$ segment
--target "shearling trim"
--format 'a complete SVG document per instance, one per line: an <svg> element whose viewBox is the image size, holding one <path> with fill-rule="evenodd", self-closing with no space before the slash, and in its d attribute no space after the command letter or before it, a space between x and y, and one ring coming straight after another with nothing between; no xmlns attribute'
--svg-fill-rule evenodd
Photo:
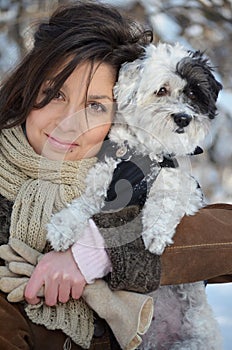
<svg viewBox="0 0 232 350"><path fill-rule="evenodd" d="M94 222L95 222L104 238L107 248L114 248L119 247L133 241L141 235L142 231L142 223L140 211L138 206L130 206L115 212L101 213L94 215L93 218Z"/></svg>
<svg viewBox="0 0 232 350"><path fill-rule="evenodd" d="M152 292L158 288L160 283L161 269L160 256L150 253L144 246L141 238L137 238L136 240L120 247L108 248L107 251L110 257L112 265L112 272L108 276L108 285L114 290L121 290L125 289L141 293L147 293ZM117 269L113 269L115 265Z"/></svg>
<svg viewBox="0 0 232 350"><path fill-rule="evenodd" d="M136 206L130 206L114 213L103 213L95 215L93 218L105 240L107 253L108 253L111 260L113 271L107 276L109 286L115 290L125 289L137 292L144 293L150 292L155 290L159 287L161 271L160 256L153 254L146 250L143 241L141 237L142 227L141 215L140 208Z"/></svg>
<svg viewBox="0 0 232 350"><path fill-rule="evenodd" d="M140 208L137 206L133 205L125 208L123 210L119 210L117 211L104 213L104 212L94 215L93 218L94 222L96 223L99 228L108 228L112 227L121 226L134 219L138 216L140 212Z"/></svg>

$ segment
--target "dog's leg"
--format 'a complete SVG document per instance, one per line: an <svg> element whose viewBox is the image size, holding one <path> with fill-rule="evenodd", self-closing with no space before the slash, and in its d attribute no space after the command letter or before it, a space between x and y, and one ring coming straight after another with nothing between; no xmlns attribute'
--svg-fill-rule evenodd
<svg viewBox="0 0 232 350"><path fill-rule="evenodd" d="M212 309L207 300L204 282L196 282L187 284L163 286L158 289L156 293L155 316L147 333L143 338L143 342L139 349L144 350L153 350L163 348L173 350L206 350L204 349L218 350L222 350L222 340L218 324L214 316Z"/></svg>
<svg viewBox="0 0 232 350"><path fill-rule="evenodd" d="M86 191L78 198L74 199L72 203L53 216L50 222L47 226L47 238L50 242L54 250L63 250L67 249L80 238L88 224L88 220L95 214L99 212L104 204L104 200L106 196L108 187L112 179L113 172L117 165L117 162L111 158L107 158L105 162L99 162L90 170L86 179Z"/></svg>
<svg viewBox="0 0 232 350"><path fill-rule="evenodd" d="M143 231L142 235L146 248L152 252L157 254L161 254L167 245L173 243L172 239L174 235L176 227L185 214L190 215L194 214L202 205L202 197L201 190L197 186L196 180L188 174L173 168L163 168L158 176L151 189L143 210Z"/></svg>

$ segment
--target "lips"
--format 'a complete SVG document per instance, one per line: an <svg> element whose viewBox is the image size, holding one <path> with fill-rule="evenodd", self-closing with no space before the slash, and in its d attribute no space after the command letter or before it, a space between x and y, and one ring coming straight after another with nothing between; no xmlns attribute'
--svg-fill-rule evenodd
<svg viewBox="0 0 232 350"><path fill-rule="evenodd" d="M78 146L78 144L71 141L62 140L58 138L51 136L52 135L47 135L49 144L54 147L60 150L64 150L65 151Z"/></svg>

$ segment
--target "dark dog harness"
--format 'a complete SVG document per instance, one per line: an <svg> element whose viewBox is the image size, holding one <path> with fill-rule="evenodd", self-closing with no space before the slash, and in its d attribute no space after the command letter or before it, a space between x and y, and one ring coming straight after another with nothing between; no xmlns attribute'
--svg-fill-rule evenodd
<svg viewBox="0 0 232 350"><path fill-rule="evenodd" d="M142 208L145 202L150 189L153 183L156 179L162 168L176 168L179 166L176 158L172 155L165 155L160 163L152 159L148 156L145 156L138 152L138 149L130 148L126 140L122 146L120 146L116 143L106 139L98 156L99 161L104 161L106 157L111 157L119 162L113 174L112 180L107 192L107 196L105 201L105 205L102 211L109 211L121 209L130 205L138 205ZM195 151L190 155L195 155L203 152L201 148L197 147Z"/></svg>

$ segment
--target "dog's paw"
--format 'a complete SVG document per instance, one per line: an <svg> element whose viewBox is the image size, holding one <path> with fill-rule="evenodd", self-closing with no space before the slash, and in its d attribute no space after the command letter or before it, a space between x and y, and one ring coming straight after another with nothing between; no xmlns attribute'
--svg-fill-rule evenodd
<svg viewBox="0 0 232 350"><path fill-rule="evenodd" d="M87 224L87 220L80 220L76 214L76 213L72 211L70 207L68 207L55 214L51 219L50 223L47 226L47 239L51 244L54 250L59 251L68 249L72 244L78 240L84 231Z"/></svg>
<svg viewBox="0 0 232 350"><path fill-rule="evenodd" d="M162 237L158 234L154 237L150 237L150 235L146 233L143 234L143 239L146 249L148 249L151 253L159 255L161 255L167 246L173 243L173 240L168 236Z"/></svg>
<svg viewBox="0 0 232 350"><path fill-rule="evenodd" d="M65 226L61 225L57 226L51 223L47 225L47 230L48 230L47 234L47 238L48 240L51 244L52 248L56 251L63 251L67 249L74 244L75 240L74 239L73 231Z"/></svg>

